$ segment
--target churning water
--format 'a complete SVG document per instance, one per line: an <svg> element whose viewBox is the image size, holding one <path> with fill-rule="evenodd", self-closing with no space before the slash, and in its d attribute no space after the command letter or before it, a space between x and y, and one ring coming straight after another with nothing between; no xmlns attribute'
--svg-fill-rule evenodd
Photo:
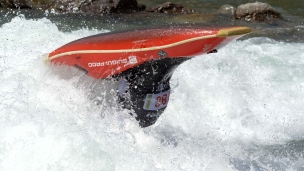
<svg viewBox="0 0 304 171"><path fill-rule="evenodd" d="M74 69L48 65L43 62L43 55L69 42L82 37L108 31L104 30L81 29L70 32L59 31L56 25L46 18L38 19L26 19L20 15L0 26L0 170L6 171L15 170L48 170L52 171L63 170L181 170L300 170L304 168L304 44L279 42L266 38L253 38L234 42L213 54L199 56L181 65L174 74L171 83L173 90L168 107L155 125L144 129L138 127L137 121L125 111L110 103L111 99L99 99L100 103L112 105L96 105L97 93L102 94L107 91L109 96L114 89L111 82L99 82L90 78ZM95 92L92 87L99 84L105 85Z"/></svg>

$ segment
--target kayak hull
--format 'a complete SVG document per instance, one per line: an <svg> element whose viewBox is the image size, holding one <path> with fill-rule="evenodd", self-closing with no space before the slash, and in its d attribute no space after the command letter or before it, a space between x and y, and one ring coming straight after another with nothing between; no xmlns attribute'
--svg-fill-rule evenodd
<svg viewBox="0 0 304 171"><path fill-rule="evenodd" d="M211 52L222 47L223 46L245 34L250 32L250 28L244 27L218 28L213 28L195 27L191 28L185 27L179 28L159 28L138 30L100 34L80 39L67 44L59 48L47 55L46 61L53 63L74 66L84 71L90 76L97 79L102 78L108 78L140 65L146 62L154 60L158 60L166 58L181 58L179 57L189 58Z"/></svg>

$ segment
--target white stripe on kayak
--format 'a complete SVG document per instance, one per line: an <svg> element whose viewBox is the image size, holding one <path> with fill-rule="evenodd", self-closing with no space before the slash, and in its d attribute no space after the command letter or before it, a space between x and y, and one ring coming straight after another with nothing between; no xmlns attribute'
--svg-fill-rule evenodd
<svg viewBox="0 0 304 171"><path fill-rule="evenodd" d="M194 42L193 41L205 39L217 37L217 35L207 35L209 36L205 36L193 38L170 44L161 46L157 46L146 48L127 49L111 50L87 50L71 51L58 54L51 57L46 60L53 60L53 59L68 55L81 54L107 53L121 53L138 52L147 51L163 49L172 47L190 42Z"/></svg>
<svg viewBox="0 0 304 171"><path fill-rule="evenodd" d="M168 48L187 43L199 40L207 39L209 38L222 37L235 36L245 34L250 32L250 28L246 27L236 27L238 28L233 28L223 29L219 30L217 34L210 35L197 37L181 41L166 45L150 47L148 48L125 49L113 50L87 50L71 51L58 54L51 57L48 56L50 55L46 55L46 61L50 61L56 58L57 58L68 55L81 54L108 53L121 53L138 52L155 50L164 49Z"/></svg>

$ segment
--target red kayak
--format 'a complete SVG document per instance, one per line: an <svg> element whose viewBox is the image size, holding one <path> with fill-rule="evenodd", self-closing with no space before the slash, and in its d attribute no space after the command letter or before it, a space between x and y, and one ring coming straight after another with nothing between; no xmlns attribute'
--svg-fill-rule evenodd
<svg viewBox="0 0 304 171"><path fill-rule="evenodd" d="M88 75L97 78L107 78L113 75L120 73L150 60L164 58L192 57L210 52L213 50L218 49L222 46L243 35L250 32L250 28L244 27L220 28L203 28L196 27L192 28L165 28L138 30L115 33L100 34L80 39L67 44L59 48L52 52L47 56L47 60L53 63L58 63L72 66L76 66L88 72Z"/></svg>
<svg viewBox="0 0 304 171"><path fill-rule="evenodd" d="M168 27L166 28L158 28L137 30L121 32L114 32L96 35L80 39L65 45L48 54L46 60L52 63L73 66L82 70L92 77L97 79L102 78L115 78L118 82L118 87L116 87L119 101L124 108L130 109L132 115L134 115L139 122L140 126L145 127L149 126L155 123L157 119L164 111L168 103L170 95L170 80L174 70L177 66L190 59L199 55L217 52L217 50L230 42L250 32L250 28L244 27L216 28L194 27L184 27L172 28Z"/></svg>

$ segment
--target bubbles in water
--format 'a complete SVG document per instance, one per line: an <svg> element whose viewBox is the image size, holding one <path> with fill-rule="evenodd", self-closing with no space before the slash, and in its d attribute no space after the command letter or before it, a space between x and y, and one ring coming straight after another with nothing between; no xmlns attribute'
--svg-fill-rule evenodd
<svg viewBox="0 0 304 171"><path fill-rule="evenodd" d="M82 72L70 67L47 65L43 63L43 55L73 40L105 31L83 29L72 32L59 32L55 24L46 19L28 20L21 16L17 16L10 22L0 27L0 166L0 170L217 170L270 169L298 169L303 165L303 156L292 151L303 150L300 146L303 136L303 119L302 119L304 87L303 66L303 44L277 42L266 38L256 38L232 43L215 54L200 56L189 61L180 66L173 75L172 82L174 88L168 108L154 126L143 129L138 127L137 121L125 110L119 109L115 102L115 81L95 80L86 76ZM280 149L284 155L276 151L271 149Z"/></svg>

